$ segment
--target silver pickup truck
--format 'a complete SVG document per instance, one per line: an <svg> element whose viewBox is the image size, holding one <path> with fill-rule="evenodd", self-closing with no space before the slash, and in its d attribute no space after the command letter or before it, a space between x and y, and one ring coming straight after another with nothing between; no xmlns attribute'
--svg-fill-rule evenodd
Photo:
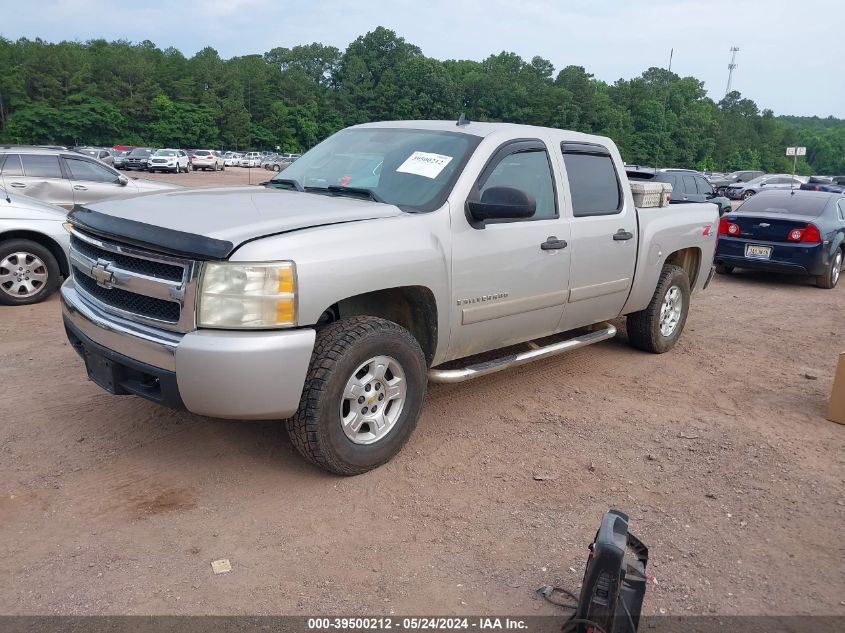
<svg viewBox="0 0 845 633"><path fill-rule="evenodd" d="M645 208L637 208L616 146L607 138L534 126L460 121L377 122L341 130L306 154L264 186L172 191L78 207L70 213L72 274L60 290L68 339L84 358L88 377L114 394L133 394L206 416L239 419L285 419L293 443L308 460L337 474L358 474L385 463L403 447L417 423L429 381L458 382L614 337L616 329L606 321L626 314L628 337L632 345L655 354L669 350L682 334L693 290L705 287L711 278L718 219L717 206L707 203L668 207L660 195Z"/></svg>

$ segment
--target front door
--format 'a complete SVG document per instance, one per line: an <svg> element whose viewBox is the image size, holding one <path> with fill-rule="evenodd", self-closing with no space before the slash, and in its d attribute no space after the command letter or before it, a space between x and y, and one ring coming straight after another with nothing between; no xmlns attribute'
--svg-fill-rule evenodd
<svg viewBox="0 0 845 633"><path fill-rule="evenodd" d="M633 281L638 243L636 210L630 195L625 196L609 150L599 145L579 143L564 143L561 147L572 207L570 294L562 323L562 329L569 330L614 318L619 315L626 301Z"/></svg>
<svg viewBox="0 0 845 633"><path fill-rule="evenodd" d="M480 199L486 189L493 187L513 187L529 194L536 202L536 210L531 219L488 221L483 226L468 219L464 208L451 209L453 234L452 273L451 340L448 355L449 359L459 358L553 333L559 323L568 292L569 260L569 223L559 212L552 164L546 145L538 139L513 143L500 149L481 174L470 195L474 199Z"/></svg>
<svg viewBox="0 0 845 633"><path fill-rule="evenodd" d="M121 184L120 175L115 171L97 162L86 159L64 156L65 163L70 173L74 204L82 205L112 197L126 196L126 186Z"/></svg>

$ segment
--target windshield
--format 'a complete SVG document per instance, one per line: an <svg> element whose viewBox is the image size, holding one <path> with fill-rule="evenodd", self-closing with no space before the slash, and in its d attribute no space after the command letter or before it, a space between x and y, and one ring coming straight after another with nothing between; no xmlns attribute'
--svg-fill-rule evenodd
<svg viewBox="0 0 845 633"><path fill-rule="evenodd" d="M177 154L178 153L174 150L157 150L154 154L154 156L165 157L169 157L176 156Z"/></svg>
<svg viewBox="0 0 845 633"><path fill-rule="evenodd" d="M360 128L343 130L328 138L293 163L270 182L279 181L280 185L292 180L299 188L320 193L320 189L328 192L328 187L344 187L371 190L374 198L410 211L430 211L442 205L461 169L481 139L464 133L391 128Z"/></svg>
<svg viewBox="0 0 845 633"><path fill-rule="evenodd" d="M207 156L211 154L211 152L207 150L197 150L193 153L198 156Z"/></svg>
<svg viewBox="0 0 845 633"><path fill-rule="evenodd" d="M135 157L147 157L151 155L151 151L147 149L135 149L131 151L130 156Z"/></svg>

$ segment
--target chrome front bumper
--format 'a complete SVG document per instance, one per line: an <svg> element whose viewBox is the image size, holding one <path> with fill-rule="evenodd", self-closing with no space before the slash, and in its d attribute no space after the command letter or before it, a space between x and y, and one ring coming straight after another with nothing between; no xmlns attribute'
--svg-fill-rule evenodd
<svg viewBox="0 0 845 633"><path fill-rule="evenodd" d="M75 346L83 355L87 344L93 353L113 352L118 364L121 358L133 361L130 368L137 373L137 364L149 366L151 378L155 379L162 372L175 374L178 395L185 408L194 413L211 417L235 419L277 419L290 417L298 407L315 340L315 331L311 329L247 332L243 331L199 330L184 334L156 329L118 318L101 310L84 300L76 290L73 280L69 279L61 288L61 300L64 320L69 331L75 334ZM147 393L129 390L146 398Z"/></svg>

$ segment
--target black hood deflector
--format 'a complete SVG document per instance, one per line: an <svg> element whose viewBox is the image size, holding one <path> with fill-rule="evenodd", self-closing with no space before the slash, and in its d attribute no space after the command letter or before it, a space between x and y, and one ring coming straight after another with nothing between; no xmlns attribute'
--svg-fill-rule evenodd
<svg viewBox="0 0 845 633"><path fill-rule="evenodd" d="M68 221L74 226L86 231L108 238L116 238L127 243L176 256L199 260L223 260L234 251L235 246L232 242L148 224L97 212L77 204L68 215Z"/></svg>

